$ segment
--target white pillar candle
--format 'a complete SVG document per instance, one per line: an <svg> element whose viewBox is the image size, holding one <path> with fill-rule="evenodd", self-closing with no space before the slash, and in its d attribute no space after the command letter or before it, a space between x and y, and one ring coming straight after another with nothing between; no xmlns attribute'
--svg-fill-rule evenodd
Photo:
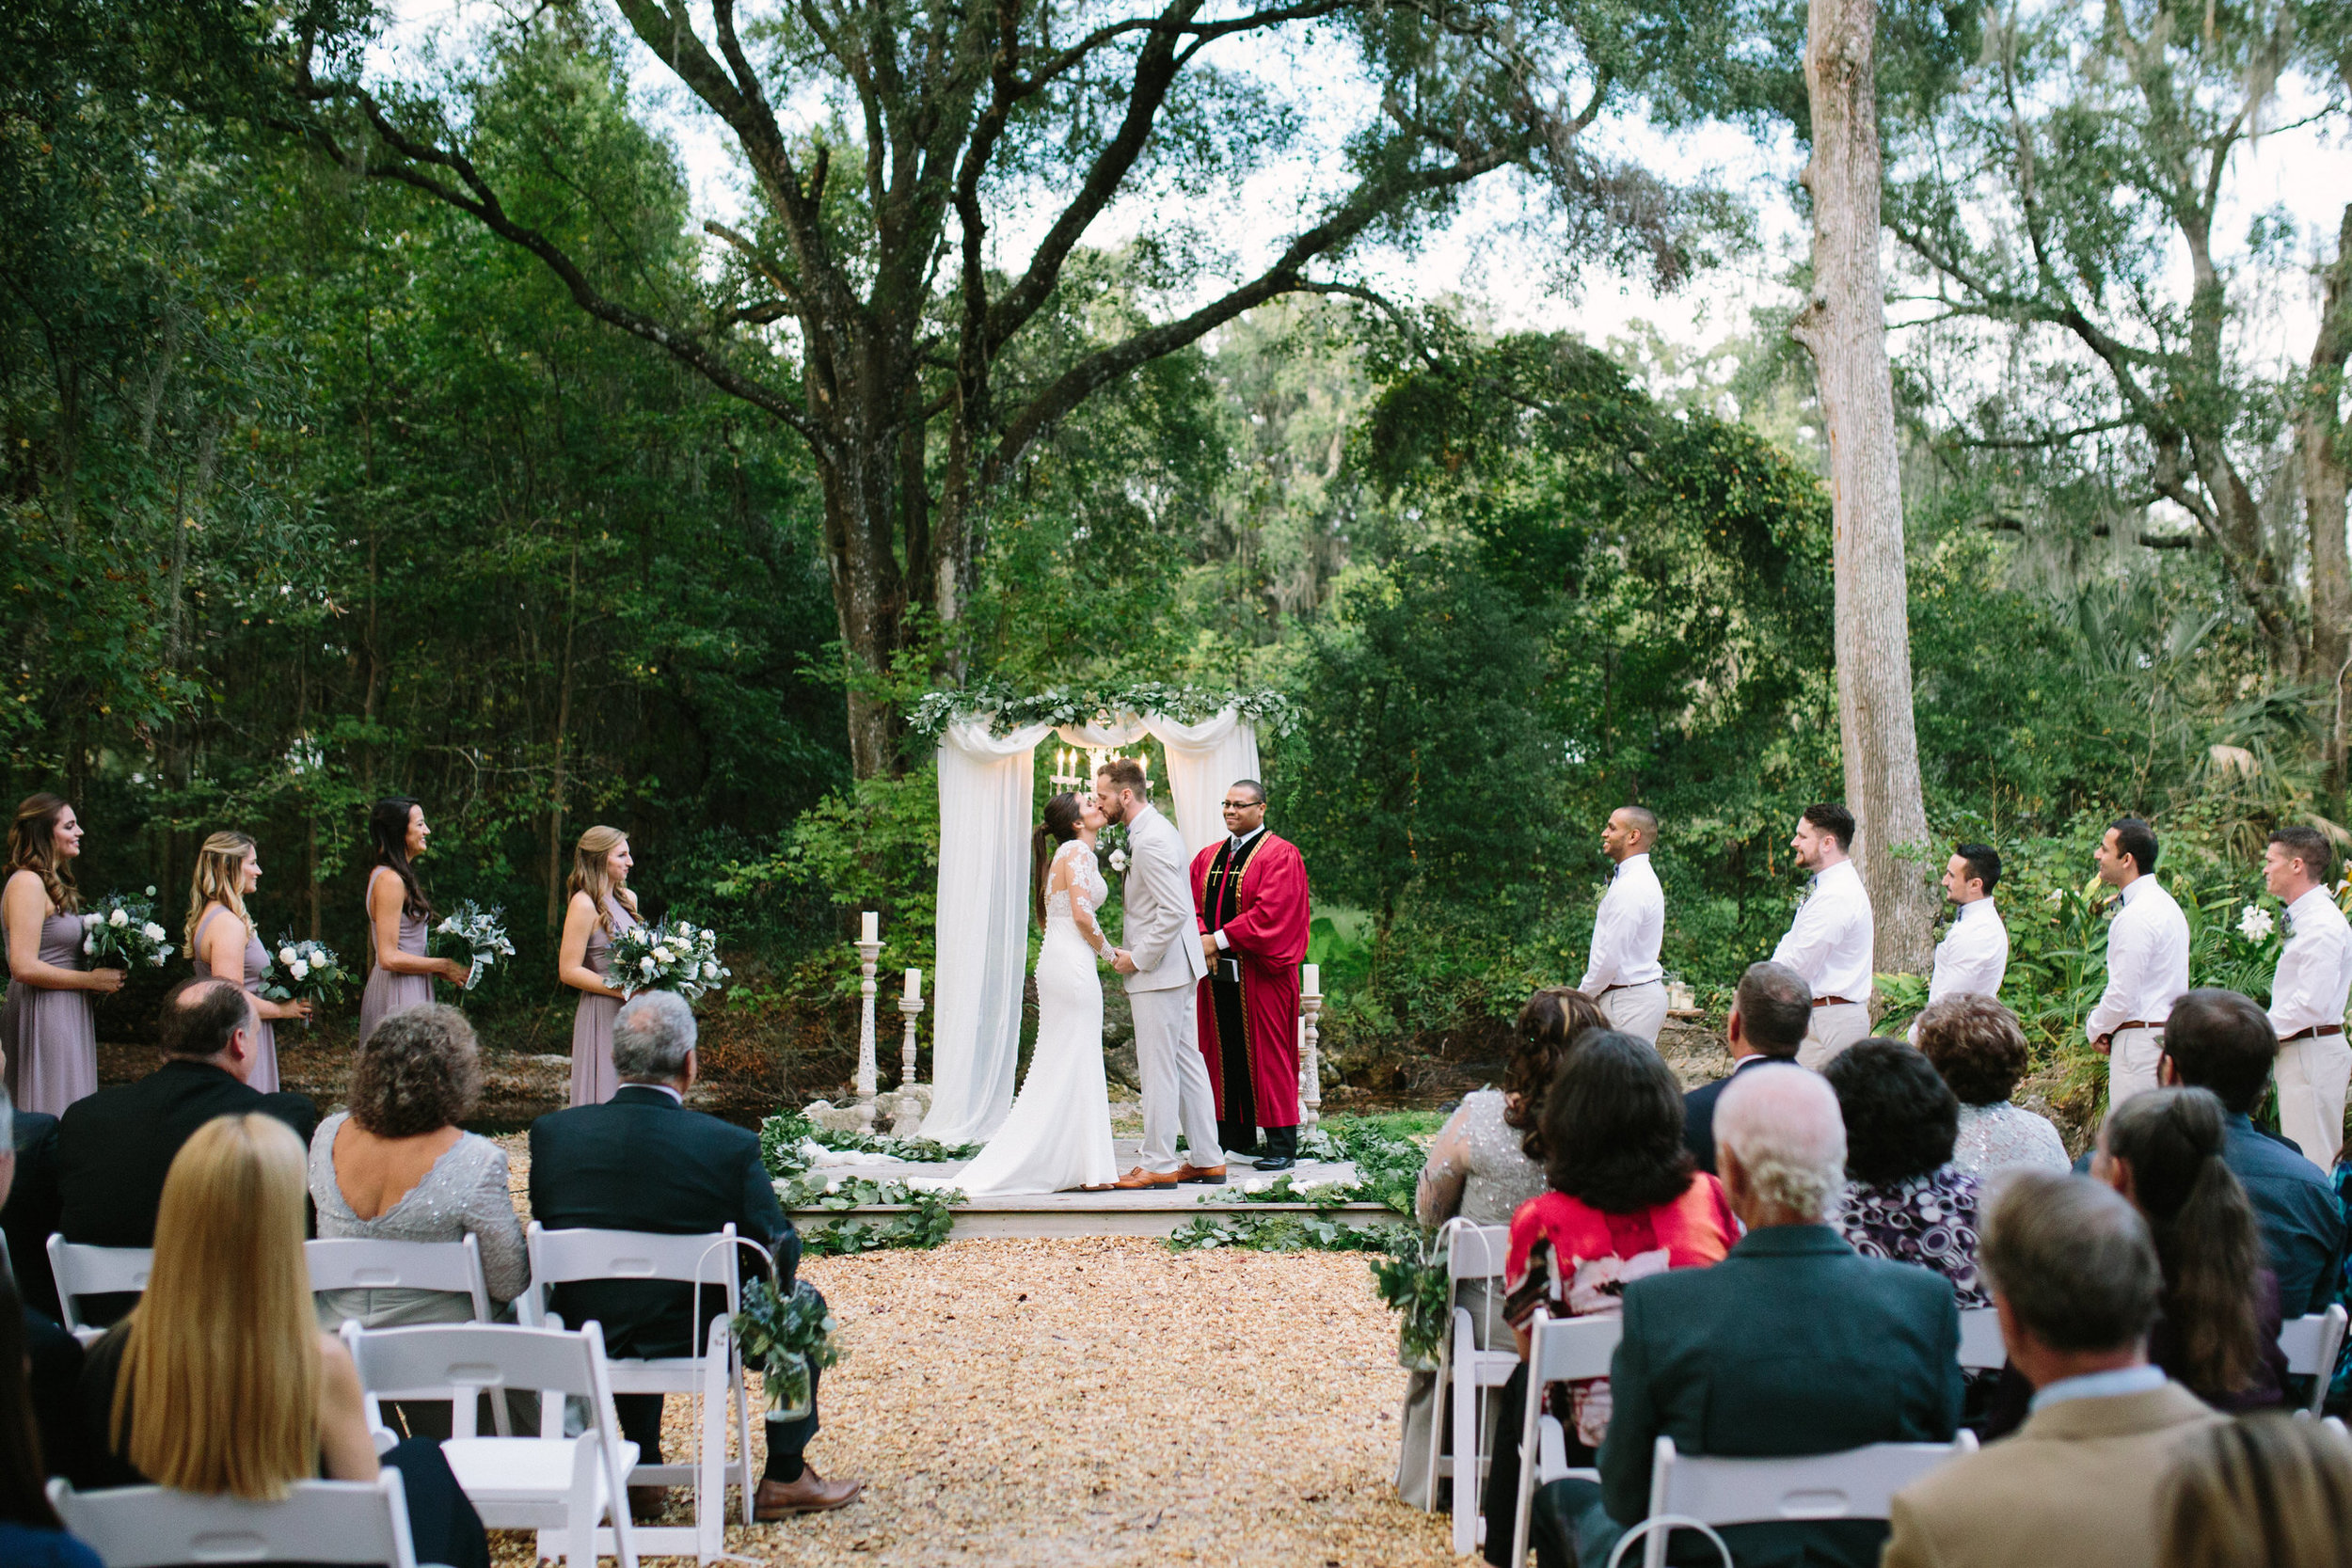
<svg viewBox="0 0 2352 1568"><path fill-rule="evenodd" d="M861 913L861 941L870 942L879 941L879 917L877 911L867 911Z"/></svg>
<svg viewBox="0 0 2352 1568"><path fill-rule="evenodd" d="M904 971L904 998L909 1001L921 1001L921 970L914 968L910 968Z"/></svg>
<svg viewBox="0 0 2352 1568"><path fill-rule="evenodd" d="M1313 963L1307 963L1302 966L1302 994L1320 995L1319 974L1319 966Z"/></svg>

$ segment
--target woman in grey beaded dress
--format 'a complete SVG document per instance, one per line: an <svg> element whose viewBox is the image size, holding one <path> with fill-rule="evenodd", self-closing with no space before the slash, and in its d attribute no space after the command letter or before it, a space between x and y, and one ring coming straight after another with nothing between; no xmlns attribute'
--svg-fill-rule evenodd
<svg viewBox="0 0 2352 1568"><path fill-rule="evenodd" d="M462 1013L448 1006L425 1004L386 1017L362 1044L351 1077L350 1110L322 1120L311 1141L308 1177L320 1237L447 1243L475 1236L494 1307L519 1296L529 1278L524 1241L510 1192L507 1157L494 1143L457 1125L479 1102L481 1075L474 1033ZM320 1291L317 1300L321 1324L331 1328L355 1319L365 1327L468 1321L473 1305L464 1294L417 1289L362 1289Z"/></svg>
<svg viewBox="0 0 2352 1568"><path fill-rule="evenodd" d="M2062 1136L2047 1118L2011 1101L2011 1094L2029 1065L2026 1037L2014 1013L1994 998L1977 993L1955 993L1931 1004L1917 1019L1915 1037L1918 1050L1935 1068L1960 1101L1952 1164L1982 1180L2011 1168L2026 1168L2063 1174L2072 1168Z"/></svg>
<svg viewBox="0 0 2352 1568"><path fill-rule="evenodd" d="M1570 1048L1585 1033L1610 1027L1595 1003L1579 990L1556 987L1536 993L1521 1010L1502 1088L1482 1088L1465 1099L1433 1141L1416 1192L1416 1219L1431 1231L1456 1216L1486 1226L1507 1227L1518 1206L1549 1190L1544 1152L1535 1133L1546 1092ZM1445 1402L1432 1371L1409 1370L1397 1485L1403 1500L1415 1507L1434 1507L1429 1482L1429 1446L1434 1435L1446 1451L1438 1419ZM1484 1280L1464 1280L1455 1291L1455 1306L1470 1310L1481 1349L1513 1345L1513 1335L1502 1313L1502 1293Z"/></svg>

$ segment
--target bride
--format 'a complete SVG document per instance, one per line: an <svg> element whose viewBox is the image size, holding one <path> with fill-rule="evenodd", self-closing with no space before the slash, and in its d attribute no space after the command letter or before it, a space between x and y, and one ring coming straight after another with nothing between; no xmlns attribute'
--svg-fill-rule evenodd
<svg viewBox="0 0 2352 1568"><path fill-rule="evenodd" d="M1102 1046L1104 1002L1097 963L1114 953L1094 920L1108 889L1098 869L1093 845L1106 820L1091 797L1064 793L1051 798L1032 839L1033 911L1045 931L1036 971L1041 1022L1028 1073L1001 1130L953 1182L967 1196L1028 1195L1110 1186L1117 1177Z"/></svg>

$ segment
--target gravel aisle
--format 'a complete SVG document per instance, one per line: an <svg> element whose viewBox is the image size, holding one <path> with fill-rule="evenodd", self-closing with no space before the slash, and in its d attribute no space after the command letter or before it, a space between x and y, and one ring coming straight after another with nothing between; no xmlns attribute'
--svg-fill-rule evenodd
<svg viewBox="0 0 2352 1568"><path fill-rule="evenodd" d="M823 1474L865 1478L863 1498L841 1513L729 1532L729 1550L789 1565L933 1563L1319 1565L1448 1563L1445 1520L1401 1506L1389 1489L1403 1375L1394 1363L1394 1320L1373 1297L1365 1259L1353 1255L1175 1254L1149 1238L960 1241L939 1250L809 1259L803 1271L836 1308L850 1354L823 1384L824 1428L810 1453ZM522 1558L522 1537L498 1537L501 1562Z"/></svg>

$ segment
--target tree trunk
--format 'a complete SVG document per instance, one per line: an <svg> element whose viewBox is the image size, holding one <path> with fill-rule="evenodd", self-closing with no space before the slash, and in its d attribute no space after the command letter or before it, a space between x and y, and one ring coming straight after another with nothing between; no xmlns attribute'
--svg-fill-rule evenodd
<svg viewBox="0 0 2352 1568"><path fill-rule="evenodd" d="M566 618L559 687L548 812L546 927L550 936L560 931L564 914L564 867L562 848L566 781L566 744L574 678L573 672L577 626L580 546L580 525L576 518L568 578Z"/></svg>
<svg viewBox="0 0 2352 1568"><path fill-rule="evenodd" d="M2352 702L2346 661L2352 658L2352 565L2347 562L2347 490L2352 488L2352 451L2347 451L2340 413L2347 361L2352 359L2352 204L2347 204L2341 218L2337 255L2324 273L2324 301L2297 430L2305 510L2311 550L2312 679L2320 685L2325 759L2323 788L2327 814L2343 821L2346 781L2347 707Z"/></svg>
<svg viewBox="0 0 2352 1568"><path fill-rule="evenodd" d="M1813 130L1812 155L1804 176L1814 209L1813 293L1791 330L1814 359L1829 447L1834 531L1835 634L1840 729L1848 804L1859 821L1853 854L1876 912L1876 964L1884 970L1924 970L1936 906L1921 866L1896 858L1898 847L1928 843L1913 709L1902 504L1879 256L1882 166L1874 83L1875 0L1811 0L1805 64Z"/></svg>

